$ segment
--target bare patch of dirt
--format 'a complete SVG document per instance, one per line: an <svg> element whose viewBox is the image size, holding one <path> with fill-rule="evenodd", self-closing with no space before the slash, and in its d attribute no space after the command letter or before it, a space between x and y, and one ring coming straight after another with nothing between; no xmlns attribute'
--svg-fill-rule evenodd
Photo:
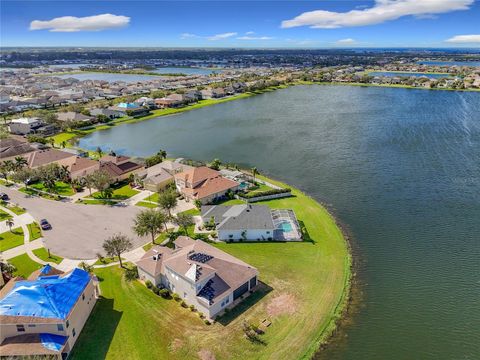
<svg viewBox="0 0 480 360"><path fill-rule="evenodd" d="M296 311L297 307L297 302L294 296L290 294L281 294L271 299L267 306L267 312L269 316L273 317L284 314L292 314Z"/></svg>
<svg viewBox="0 0 480 360"><path fill-rule="evenodd" d="M209 350L205 349L203 349L198 352L198 355L201 360L216 360L214 353Z"/></svg>
<svg viewBox="0 0 480 360"><path fill-rule="evenodd" d="M181 339L176 338L171 342L170 347L170 349L173 353L182 347L183 347L184 343Z"/></svg>

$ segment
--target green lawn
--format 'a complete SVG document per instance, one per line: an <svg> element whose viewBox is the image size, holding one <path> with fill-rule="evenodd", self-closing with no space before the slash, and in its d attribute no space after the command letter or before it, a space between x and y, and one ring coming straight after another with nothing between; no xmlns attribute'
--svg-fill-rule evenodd
<svg viewBox="0 0 480 360"><path fill-rule="evenodd" d="M117 201L110 201L107 199L80 199L75 202L78 203L90 205L113 205L117 203Z"/></svg>
<svg viewBox="0 0 480 360"><path fill-rule="evenodd" d="M9 210L13 212L17 215L21 215L25 213L26 211L25 209L21 207L5 201L1 200L0 202L0 206L1 205L5 207Z"/></svg>
<svg viewBox="0 0 480 360"><path fill-rule="evenodd" d="M38 223L34 222L32 223L27 225L29 231L30 241L32 241L42 237L41 229Z"/></svg>
<svg viewBox="0 0 480 360"><path fill-rule="evenodd" d="M107 265L114 262L119 262L118 257L111 258L107 257L105 257L101 260L97 260L94 264L95 265ZM122 258L122 262L124 259L125 258Z"/></svg>
<svg viewBox="0 0 480 360"><path fill-rule="evenodd" d="M258 183L260 185L251 188L251 190L249 189L248 193L257 193L271 190L274 189L264 184Z"/></svg>
<svg viewBox="0 0 480 360"><path fill-rule="evenodd" d="M13 248L22 245L24 242L24 235L23 231L21 227L17 227L17 228L12 229L12 231L8 231L0 234L0 251L2 252Z"/></svg>
<svg viewBox="0 0 480 360"><path fill-rule="evenodd" d="M54 191L50 191L46 189L43 183L37 183L30 185L30 189L31 188L38 190L49 192L60 195L65 196L70 196L74 194L74 189L70 186L71 185L61 181L57 181L55 184L55 189Z"/></svg>
<svg viewBox="0 0 480 360"><path fill-rule="evenodd" d="M11 219L12 217L11 215L0 209L0 221L4 221L8 219Z"/></svg>
<svg viewBox="0 0 480 360"><path fill-rule="evenodd" d="M183 212L180 213L184 214L188 214L193 216L197 216L201 214L201 211L200 210L196 208L192 208L192 209L187 210Z"/></svg>
<svg viewBox="0 0 480 360"><path fill-rule="evenodd" d="M180 307L177 302L160 298L138 282L126 282L120 269L116 267L95 270L96 274L102 279L100 284L104 298L100 300L80 337L72 355L72 359L98 358L105 359L118 359L128 353L130 359L190 359L199 357L198 352L202 350L212 352L216 360L227 359L309 359L335 327L334 320L339 317L344 305L350 277L350 258L347 245L341 232L328 212L315 201L292 188L294 197L261 202L274 208L293 208L304 227L307 241L294 243L247 243L219 244L218 247L258 268L260 273L259 279L266 284L253 298L248 300L230 315L214 325L207 326L200 321L197 315ZM270 319L273 323L261 337L264 344L252 343L246 340L241 329L244 319L257 324L264 318Z"/></svg>
<svg viewBox="0 0 480 360"><path fill-rule="evenodd" d="M9 259L8 262L15 266L17 270L15 273L16 276L20 276L26 279L34 271L39 269L43 266L42 265L30 259L30 257L26 254L22 254L22 255Z"/></svg>
<svg viewBox="0 0 480 360"><path fill-rule="evenodd" d="M169 235L169 233L165 231L160 234L160 235L156 237L155 242L155 244L160 245L162 242L166 240ZM154 244L151 242L150 242L143 246L143 248L146 252L147 251L151 249L151 248ZM192 232L193 234L193 231Z"/></svg>
<svg viewBox="0 0 480 360"><path fill-rule="evenodd" d="M114 189L111 199L114 200L124 200L129 198L139 193L139 191L131 188L129 184L125 184L115 188ZM99 192L94 192L91 197L95 198L96 199L102 199L102 194Z"/></svg>
<svg viewBox="0 0 480 360"><path fill-rule="evenodd" d="M60 145L61 145L63 141L67 142L68 144L68 141L78 136L79 135L74 132L63 132L65 133L60 133L54 136L51 137L49 137L54 139L55 144Z"/></svg>
<svg viewBox="0 0 480 360"><path fill-rule="evenodd" d="M140 201L135 204L137 206L151 208L157 208L158 206L158 205L153 203L142 201Z"/></svg>
<svg viewBox="0 0 480 360"><path fill-rule="evenodd" d="M153 193L155 194L150 195L144 199L142 200L144 201L148 201L156 203L158 203L159 194L157 193Z"/></svg>
<svg viewBox="0 0 480 360"><path fill-rule="evenodd" d="M62 257L55 255L51 253L49 258L48 253L48 252L44 247L33 250L33 252L37 257L46 262L53 262L57 264L60 264L63 259Z"/></svg>

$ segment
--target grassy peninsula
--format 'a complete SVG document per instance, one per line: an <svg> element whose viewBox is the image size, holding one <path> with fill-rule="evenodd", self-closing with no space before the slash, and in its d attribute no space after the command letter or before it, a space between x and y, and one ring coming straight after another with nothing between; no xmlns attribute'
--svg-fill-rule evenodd
<svg viewBox="0 0 480 360"><path fill-rule="evenodd" d="M293 197L261 202L273 208L293 208L305 232L305 241L297 243L270 242L266 243L222 243L215 246L257 267L260 272L261 289L212 325L206 325L196 313L182 307L174 300L167 300L155 295L138 281L127 282L122 275L123 271L115 266L94 270L101 281L102 298L98 302L72 353L72 359L98 358L115 359L128 354L130 359L267 359L309 359L332 333L346 305L350 286L351 270L351 259L347 242L332 216L318 202L296 189L292 189ZM264 319L268 319L273 323L260 338L262 342L250 342L243 336L242 325L244 320L257 325Z"/></svg>

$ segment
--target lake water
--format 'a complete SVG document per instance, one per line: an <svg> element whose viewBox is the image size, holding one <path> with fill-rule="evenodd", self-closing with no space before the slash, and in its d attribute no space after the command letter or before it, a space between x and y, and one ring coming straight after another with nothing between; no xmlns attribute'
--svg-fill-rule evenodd
<svg viewBox="0 0 480 360"><path fill-rule="evenodd" d="M154 70L152 71L162 74L169 74L180 73L188 75L209 75L213 73L218 73L222 71L220 70L214 70L205 68L183 67L162 67Z"/></svg>
<svg viewBox="0 0 480 360"><path fill-rule="evenodd" d="M471 66L480 67L480 61L419 61L418 64L428 65L439 66Z"/></svg>
<svg viewBox="0 0 480 360"><path fill-rule="evenodd" d="M400 72L370 72L369 75L371 76L375 76L396 77L420 77L425 76L432 79L444 78L453 77L449 74L434 74L422 73Z"/></svg>
<svg viewBox="0 0 480 360"><path fill-rule="evenodd" d="M363 296L362 307L346 330L346 336L318 357L327 359L382 360L426 359L430 360L480 359L480 93L387 88L338 86L297 86L257 96L134 124L123 125L91 134L80 141L80 146L94 150L97 146L139 156L151 155L160 149L168 150L169 155L209 160L216 158L250 167L257 166L260 172L294 185L319 200L331 205L340 220L348 225L359 253Z"/></svg>
<svg viewBox="0 0 480 360"><path fill-rule="evenodd" d="M98 80L112 82L116 82L120 81L128 83L133 83L138 82L155 79L157 79L160 77L153 75L146 75L128 74L112 73L84 72L86 73L76 74L55 75L56 77L63 78L74 78L82 81L85 80Z"/></svg>

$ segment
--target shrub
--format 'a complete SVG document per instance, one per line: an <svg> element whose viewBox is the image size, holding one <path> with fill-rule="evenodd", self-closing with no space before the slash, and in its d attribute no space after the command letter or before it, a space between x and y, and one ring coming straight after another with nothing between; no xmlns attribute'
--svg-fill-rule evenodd
<svg viewBox="0 0 480 360"><path fill-rule="evenodd" d="M160 296L162 296L164 298L169 298L170 296L170 291L167 289L161 289L159 292Z"/></svg>
<svg viewBox="0 0 480 360"><path fill-rule="evenodd" d="M248 193L244 194L240 194L240 196L246 199L250 199L254 198L259 197L270 195L286 193L290 193L292 189L288 188L283 188L281 189L273 189L261 192Z"/></svg>
<svg viewBox="0 0 480 360"><path fill-rule="evenodd" d="M146 287L149 289L151 289L153 286L152 282L149 280L148 279L145 283Z"/></svg>
<svg viewBox="0 0 480 360"><path fill-rule="evenodd" d="M198 313L198 314L201 319L205 318L204 317L204 314L201 312Z"/></svg>
<svg viewBox="0 0 480 360"><path fill-rule="evenodd" d="M177 293L173 293L172 296L174 300L178 302L181 298L180 297Z"/></svg>
<svg viewBox="0 0 480 360"><path fill-rule="evenodd" d="M211 322L207 319L205 319L204 322L206 325L211 325Z"/></svg>
<svg viewBox="0 0 480 360"><path fill-rule="evenodd" d="M157 287L152 287L152 291L157 295L161 294L160 293L160 289Z"/></svg>
<svg viewBox="0 0 480 360"><path fill-rule="evenodd" d="M181 305L182 307L187 308L187 306L186 302L182 300Z"/></svg>
<svg viewBox="0 0 480 360"><path fill-rule="evenodd" d="M129 268L125 269L125 276L126 280L131 281L136 279L139 277L138 272L138 270L136 266L131 267L133 268Z"/></svg>
<svg viewBox="0 0 480 360"><path fill-rule="evenodd" d="M194 305L190 305L189 307L192 312L195 312L196 310Z"/></svg>

